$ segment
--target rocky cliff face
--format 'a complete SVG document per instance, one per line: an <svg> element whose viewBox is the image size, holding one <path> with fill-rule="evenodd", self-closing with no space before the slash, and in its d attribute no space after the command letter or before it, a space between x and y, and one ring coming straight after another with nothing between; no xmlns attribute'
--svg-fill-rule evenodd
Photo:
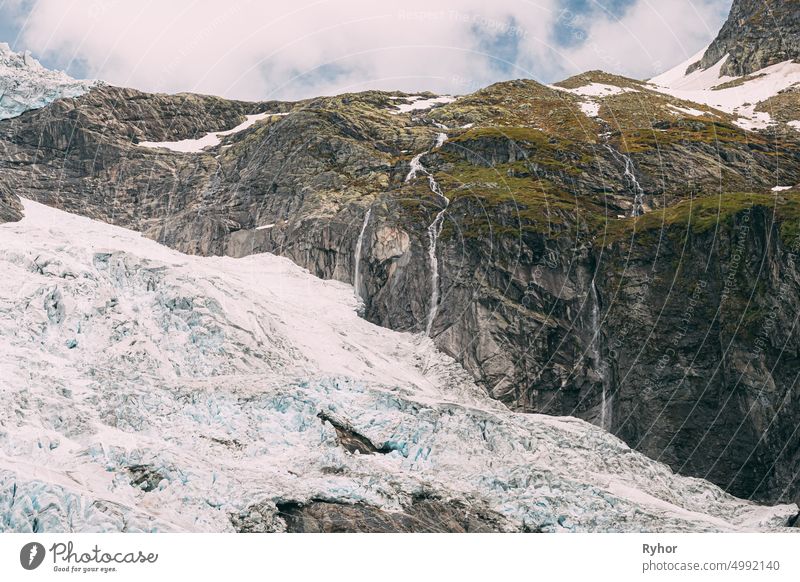
<svg viewBox="0 0 800 582"><path fill-rule="evenodd" d="M141 231L150 237L189 254L244 256L265 251L285 255L319 277L357 283L366 319L392 329L430 334L440 348L460 361L488 393L514 410L576 416L595 422L681 473L708 478L740 496L772 501L797 498L798 440L796 399L798 280L794 265L800 194L792 190L772 193L773 186L800 184L800 146L794 133L756 133L740 129L725 112L665 95L640 82L595 72L549 87L530 81L504 82L446 104L406 113L396 105L434 97L370 92L291 103L243 103L192 95L153 95L104 86L0 124L0 190ZM141 142L172 142L230 129L256 113L265 117L248 129L222 138L221 145L190 154L142 147ZM297 529L317 527L338 507L294 507ZM8 194L7 220L20 216L13 196Z"/></svg>
<svg viewBox="0 0 800 582"><path fill-rule="evenodd" d="M0 189L0 223L11 222L17 221L22 217L21 206L17 197L13 195L5 189Z"/></svg>
<svg viewBox="0 0 800 582"><path fill-rule="evenodd" d="M737 77L750 74L771 65L800 58L800 8L795 0L734 0L730 14L719 34L706 51L700 62L692 66L693 69L710 67L717 63L727 54L728 58L722 66L721 73L728 76Z"/></svg>
<svg viewBox="0 0 800 582"><path fill-rule="evenodd" d="M796 474L800 441L794 428L798 388L794 378L798 363L798 272L796 267L798 206L796 197L728 195L719 209L713 200L684 202L663 217L649 216L639 236L628 239L629 232L606 249L610 251L599 269L602 327L601 344L607 384L612 385L609 429L651 456L666 462L678 471L715 481L737 495L759 499L798 498ZM667 220L666 228L658 223L660 217Z"/></svg>

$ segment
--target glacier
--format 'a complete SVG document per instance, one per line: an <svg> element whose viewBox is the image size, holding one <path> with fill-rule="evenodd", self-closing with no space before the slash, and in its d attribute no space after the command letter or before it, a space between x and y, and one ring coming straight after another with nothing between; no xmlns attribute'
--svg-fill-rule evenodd
<svg viewBox="0 0 800 582"><path fill-rule="evenodd" d="M789 505L767 507L736 499L704 480L675 475L669 468L638 453L602 429L577 419L514 413L489 398L451 358L437 351L429 337L385 330L358 317L359 300L350 284L319 280L286 259L266 254L238 258L186 256L124 229L23 200L25 216L20 222L0 225L0 341L0 398L0 532L225 532L236 531L234 517L257 505L265 516L263 531L285 531L278 504L324 500L400 512L418 495L434 493L440 499L485 506L503 517L505 531L753 531L782 529L798 509ZM349 452L341 445L332 418L373 442L382 453Z"/></svg>
<svg viewBox="0 0 800 582"><path fill-rule="evenodd" d="M29 110L43 108L57 99L77 97L86 93L99 83L97 81L75 80L63 72L46 69L28 52L20 53L13 52L7 43L0 43L0 120L16 117Z"/></svg>

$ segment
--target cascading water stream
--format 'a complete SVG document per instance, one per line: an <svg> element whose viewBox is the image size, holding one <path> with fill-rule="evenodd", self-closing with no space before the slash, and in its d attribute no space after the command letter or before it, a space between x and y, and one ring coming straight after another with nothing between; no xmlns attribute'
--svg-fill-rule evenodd
<svg viewBox="0 0 800 582"><path fill-rule="evenodd" d="M355 250L354 285L355 293L357 297L362 298L361 293L361 285L360 266L364 237L371 215L371 206L365 214L363 223L360 231Z"/></svg>
<svg viewBox="0 0 800 582"><path fill-rule="evenodd" d="M428 251L431 270L431 286L430 305L426 322L425 335L430 336L433 324L438 311L439 297L439 278L437 248L438 240L443 227L444 216L449 206L450 201L443 193L435 179L421 163L422 154L415 155L410 164L410 170L405 181L408 182L416 177L417 173L423 173L427 176L429 188L434 195L442 202L443 206L427 229L429 242L429 247ZM441 147L447 140L447 134L439 133L434 147Z"/></svg>
<svg viewBox="0 0 800 582"><path fill-rule="evenodd" d="M444 215L449 205L449 200L444 195L440 193L441 198L445 201L445 205L428 228L429 246L429 258L431 266L431 289L430 308L426 323L426 335L430 336L433 323L438 311L439 293L439 283L438 260L436 252L437 248L438 239L442 231ZM438 190L438 185L433 180L431 190L434 191L433 184Z"/></svg>
<svg viewBox="0 0 800 582"><path fill-rule="evenodd" d="M629 156L618 151L606 143L604 147L613 155L615 159L621 159L624 163L624 175L628 183L634 194L634 201L631 215L634 217L639 216L643 213L644 198L645 192L639 183L634 171L635 168L633 162Z"/></svg>
<svg viewBox="0 0 800 582"><path fill-rule="evenodd" d="M607 393L608 381L607 383L605 364L602 360L600 349L601 333L599 319L599 300L595 280L596 279L592 278L590 287L592 304L591 311L591 327L592 334L591 349L593 364L600 375L602 384L601 414L600 427L608 431L611 421L610 407L611 403Z"/></svg>

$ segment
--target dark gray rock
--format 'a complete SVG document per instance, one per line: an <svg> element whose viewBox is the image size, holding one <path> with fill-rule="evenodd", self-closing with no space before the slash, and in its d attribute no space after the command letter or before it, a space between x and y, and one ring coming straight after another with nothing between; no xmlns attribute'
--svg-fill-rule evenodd
<svg viewBox="0 0 800 582"><path fill-rule="evenodd" d="M12 194L4 188L0 186L0 224L8 222L16 222L22 218L22 207L18 198L18 197Z"/></svg>
<svg viewBox="0 0 800 582"><path fill-rule="evenodd" d="M788 527L791 527L800 528L800 511L797 515L790 519L788 523L787 524Z"/></svg>
<svg viewBox="0 0 800 582"><path fill-rule="evenodd" d="M132 465L126 468L131 477L130 481L132 486L140 489L145 492L151 492L158 488L159 483L165 478L153 465L146 465L138 464Z"/></svg>
<svg viewBox="0 0 800 582"><path fill-rule="evenodd" d="M391 452L392 449L376 446L371 440L357 432L343 421L335 418L329 413L323 411L317 415L322 421L330 423L336 431L338 444L350 453L369 454L374 454L378 453L385 454Z"/></svg>
<svg viewBox="0 0 800 582"><path fill-rule="evenodd" d="M750 74L768 66L788 60L800 59L800 10L795 0L734 0L729 16L718 35L709 47L699 62L690 66L688 73L701 67L705 69L715 64L727 54L728 58L721 68L721 75L737 77Z"/></svg>
<svg viewBox="0 0 800 582"><path fill-rule="evenodd" d="M350 505L324 501L313 501L307 504L293 503L282 503L278 505L278 514L286 524L286 531L290 533L487 533L508 531L504 517L489 510L469 506L459 501L447 501L424 499L415 501L401 512L389 512L360 503Z"/></svg>

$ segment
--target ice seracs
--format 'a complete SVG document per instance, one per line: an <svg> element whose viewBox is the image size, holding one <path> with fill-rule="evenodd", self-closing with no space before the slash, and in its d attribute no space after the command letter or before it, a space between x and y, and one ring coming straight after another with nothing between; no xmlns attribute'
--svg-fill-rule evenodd
<svg viewBox="0 0 800 582"><path fill-rule="evenodd" d="M0 399L0 531L33 532L148 531L234 531L235 517L260 506L263 531L280 531L284 526L276 504L321 499L337 503L362 503L387 511L400 510L419 494L483 504L502 516L508 531L730 531L779 529L797 512L794 506L763 507L734 498L705 481L675 475L670 469L636 452L606 432L578 419L514 413L484 394L461 367L435 349L430 339L374 326L357 316L358 300L348 284L317 279L288 260L265 254L242 258L185 256L126 230L24 201L25 219L0 226L0 312ZM387 454L352 454L340 446L335 428L324 418L339 418Z"/></svg>
<svg viewBox="0 0 800 582"><path fill-rule="evenodd" d="M28 53L16 53L5 43L0 43L0 120L16 117L29 110L42 108L60 98L74 98L86 93L99 83L95 81L75 80L64 72L47 69Z"/></svg>

